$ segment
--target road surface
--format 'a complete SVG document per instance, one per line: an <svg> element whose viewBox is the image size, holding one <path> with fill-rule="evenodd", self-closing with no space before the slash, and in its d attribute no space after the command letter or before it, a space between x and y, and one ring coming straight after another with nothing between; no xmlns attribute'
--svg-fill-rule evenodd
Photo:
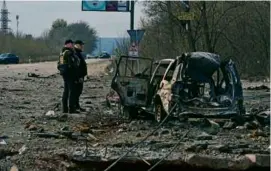
<svg viewBox="0 0 271 171"><path fill-rule="evenodd" d="M0 65L0 75L1 77L6 76L7 73L11 74L11 73L15 74L12 76L24 73L32 73L41 74L45 76L54 74L58 72L57 67L57 62L55 61L51 62L47 62L35 63L19 64L5 65ZM105 65L109 64L109 60L105 59L87 59L86 61L89 66L89 74L91 73L93 69L97 69L96 68L101 66L102 65L96 66L91 64L100 63L104 63Z"/></svg>

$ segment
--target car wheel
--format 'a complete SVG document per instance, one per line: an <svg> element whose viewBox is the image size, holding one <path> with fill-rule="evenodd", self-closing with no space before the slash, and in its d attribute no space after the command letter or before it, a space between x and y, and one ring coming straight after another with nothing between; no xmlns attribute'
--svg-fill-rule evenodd
<svg viewBox="0 0 271 171"><path fill-rule="evenodd" d="M237 105L239 114L242 115L246 114L246 112L245 108L243 104L243 100L238 100Z"/></svg>
<svg viewBox="0 0 271 171"><path fill-rule="evenodd" d="M155 104L155 120L159 123L160 123L165 119L166 115L161 102L159 102Z"/></svg>
<svg viewBox="0 0 271 171"><path fill-rule="evenodd" d="M138 114L138 110L137 109L133 107L123 106L121 110L121 114L124 120L125 119L129 120L136 119Z"/></svg>

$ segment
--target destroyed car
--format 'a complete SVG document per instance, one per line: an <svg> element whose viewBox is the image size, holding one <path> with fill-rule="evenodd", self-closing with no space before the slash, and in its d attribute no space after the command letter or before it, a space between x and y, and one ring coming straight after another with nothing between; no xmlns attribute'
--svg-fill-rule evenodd
<svg viewBox="0 0 271 171"><path fill-rule="evenodd" d="M137 116L139 111L143 110L149 113L154 114L156 121L161 122L167 115L171 114L178 117L227 117L245 113L243 102L243 96L242 85L237 70L233 61L229 60L221 61L220 56L216 54L204 52L193 52L189 53L185 53L174 59L163 59L154 63L156 66L152 73L152 64L139 71L143 72L134 73L128 77L125 73L122 76L118 70L122 63L132 57L121 57L117 65L117 69L111 85L112 89L118 93L123 109L123 113L132 118ZM125 70L134 71L126 62L124 65ZM137 62L143 58L138 58Z"/></svg>
<svg viewBox="0 0 271 171"><path fill-rule="evenodd" d="M122 108L121 109L123 114L128 116L132 118L137 116L138 110L143 107L145 107L149 98L148 95L148 91L150 79L152 72L152 60L148 58L139 57L121 56L117 62L116 67L117 68L111 84L111 88L118 94Z"/></svg>

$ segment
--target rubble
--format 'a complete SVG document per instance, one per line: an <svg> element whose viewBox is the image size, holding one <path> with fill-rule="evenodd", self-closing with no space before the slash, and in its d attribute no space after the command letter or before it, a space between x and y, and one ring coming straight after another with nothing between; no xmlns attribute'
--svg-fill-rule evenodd
<svg viewBox="0 0 271 171"><path fill-rule="evenodd" d="M270 87L269 87L265 85L259 85L261 86L249 87L248 86L247 90L270 90Z"/></svg>
<svg viewBox="0 0 271 171"><path fill-rule="evenodd" d="M256 94L254 90L244 91L247 113L252 117L220 119L209 118L205 119L179 119L171 118L158 129L155 133L140 144L138 143L157 128L158 124L151 119L140 115L137 119L130 121L122 119L118 114L118 105L105 106L104 99L109 91L112 78L108 77L89 76L85 83L84 91L80 101L83 107L91 107L90 111L79 114L61 114L60 100L63 89L58 88L63 84L60 75L46 79L25 78L25 74L17 75L15 80L13 73L7 72L5 78L0 77L1 102L0 107L0 143L4 140L6 144L0 146L0 170L4 168L10 170L13 165L22 170L31 170L35 171L42 170L86 170L97 166L96 170L103 170L132 148L138 144L137 148L133 150L116 165L113 170L147 170L160 160L164 159L157 167L161 170L183 170L192 170L197 167L209 170L215 169L234 170L254 169L269 169L270 141L270 117L269 94L265 92L261 97L256 96L264 90L258 90ZM188 130L192 131L184 138L180 138ZM117 97L115 96L116 103L118 103ZM177 145L176 149L171 152Z"/></svg>
<svg viewBox="0 0 271 171"><path fill-rule="evenodd" d="M230 122L226 122L223 127L223 129L233 129L237 126L234 122L228 121Z"/></svg>
<svg viewBox="0 0 271 171"><path fill-rule="evenodd" d="M11 167L10 171L19 171L18 167L14 165L14 166Z"/></svg>
<svg viewBox="0 0 271 171"><path fill-rule="evenodd" d="M212 140L212 136L204 132L202 133L198 136L197 135L197 140Z"/></svg>
<svg viewBox="0 0 271 171"><path fill-rule="evenodd" d="M7 144L5 140L4 139L0 139L0 145L6 145Z"/></svg>
<svg viewBox="0 0 271 171"><path fill-rule="evenodd" d="M18 151L20 155L24 153L27 149L26 145L24 145L18 150L20 151Z"/></svg>
<svg viewBox="0 0 271 171"><path fill-rule="evenodd" d="M205 119L203 119L201 124L200 125L201 129L210 134L215 135L220 131L220 125L217 123L211 120Z"/></svg>
<svg viewBox="0 0 271 171"><path fill-rule="evenodd" d="M270 165L268 162L271 156L265 155L241 155L220 156L222 155L216 156L207 155L192 153L185 155L183 153L173 152L168 158L164 160L164 163L170 164L172 166L178 166L181 168L183 164L187 164L194 167L205 168L211 168L215 170L225 169L232 170L246 170L255 167L255 164L259 166L269 167ZM98 161L105 163L110 163L117 159L117 149L107 148L107 154L105 158L102 157L102 151L100 154L85 156L83 151L78 151L72 154L72 159L77 163L94 163ZM137 150L137 152L122 159L123 162L132 164L136 162L142 162L142 159L148 163L155 163L162 156L154 150L150 153L143 153L144 149L140 149L142 150ZM203 150L206 149L206 144L197 145ZM95 153L99 153L97 150L91 149L91 151L95 151ZM136 158L139 154L142 158ZM257 163L255 158L258 159Z"/></svg>
<svg viewBox="0 0 271 171"><path fill-rule="evenodd" d="M48 111L45 115L45 116L49 116L50 117L55 116L55 112L53 111Z"/></svg>

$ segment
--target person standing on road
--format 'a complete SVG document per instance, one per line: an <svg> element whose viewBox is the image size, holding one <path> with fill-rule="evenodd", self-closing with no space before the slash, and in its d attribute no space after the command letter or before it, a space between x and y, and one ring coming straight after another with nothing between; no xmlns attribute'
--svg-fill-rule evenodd
<svg viewBox="0 0 271 171"><path fill-rule="evenodd" d="M62 49L60 54L57 68L62 76L64 81L64 89L62 97L62 109L63 113L80 113L76 110L75 106L76 94L76 83L78 80L77 74L79 65L79 61L75 54L73 47L73 41L71 40L66 40L65 43L64 47Z"/></svg>
<svg viewBox="0 0 271 171"><path fill-rule="evenodd" d="M76 42L75 40L74 47L77 58L78 57L80 61L80 63L78 71L78 80L79 80L76 85L76 91L77 91L76 95L76 99L75 106L76 104L76 109L81 111L82 112L86 111L85 109L81 108L79 101L80 96L82 93L83 89L84 77L87 76L87 65L84 58L82 54L82 52L84 49L84 44L81 40L77 40Z"/></svg>

